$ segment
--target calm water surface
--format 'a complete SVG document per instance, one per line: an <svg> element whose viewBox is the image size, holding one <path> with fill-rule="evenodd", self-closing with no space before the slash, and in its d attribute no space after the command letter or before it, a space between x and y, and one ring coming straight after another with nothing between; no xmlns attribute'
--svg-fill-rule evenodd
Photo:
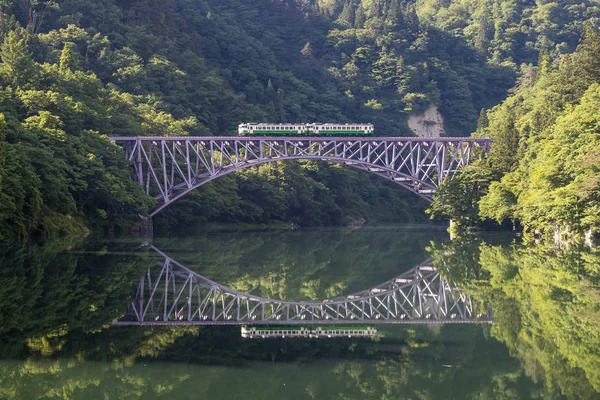
<svg viewBox="0 0 600 400"><path fill-rule="evenodd" d="M180 398L250 399L520 399L599 398L600 382L600 298L598 289L600 265L596 253L582 248L559 251L545 247L528 248L515 245L513 236L474 237L450 242L444 230L422 226L389 226L358 229L255 229L211 228L187 237L153 239L152 244L185 266L217 282L255 295L286 300L322 299L351 293L375 286L433 257L434 264L448 279L460 285L480 303L490 307L496 321L493 325L380 326L377 339L241 339L239 327L110 327L110 323L121 317L143 273L159 259L157 254L137 240L60 241L5 249L0 252L0 398L30 399L47 398L77 399Z"/></svg>

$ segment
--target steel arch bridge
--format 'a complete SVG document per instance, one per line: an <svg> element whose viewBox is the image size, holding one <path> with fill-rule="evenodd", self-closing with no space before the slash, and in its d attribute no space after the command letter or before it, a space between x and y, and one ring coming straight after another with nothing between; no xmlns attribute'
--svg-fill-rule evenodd
<svg viewBox="0 0 600 400"><path fill-rule="evenodd" d="M458 138L372 137L109 137L112 141L124 147L127 159L133 163L135 179L145 190L147 194L155 196L158 205L150 212L152 217L169 204L193 190L219 177L244 168L274 161L302 159L327 161L365 170L389 180L417 194L429 202L443 180L469 164L477 147L488 153L492 139L486 138Z"/></svg>
<svg viewBox="0 0 600 400"><path fill-rule="evenodd" d="M323 324L397 324L492 323L492 318L486 311L480 313L470 297L444 279L431 264L430 260L393 279L373 288L350 295L321 301L286 301L264 298L237 291L210 280L194 272L171 258L156 248L152 247L160 256L158 268L150 269L141 277L134 300L128 307L125 318L112 324L118 326L135 325L304 325L316 323Z"/></svg>

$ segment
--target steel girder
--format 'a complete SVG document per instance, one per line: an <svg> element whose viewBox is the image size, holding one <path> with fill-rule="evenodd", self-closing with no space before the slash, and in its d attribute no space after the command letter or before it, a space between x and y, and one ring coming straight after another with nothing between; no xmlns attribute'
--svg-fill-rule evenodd
<svg viewBox="0 0 600 400"><path fill-rule="evenodd" d="M491 323L492 319L486 312L479 314L470 297L444 279L431 264L430 260L378 286L355 294L322 301L286 301L264 298L237 291L210 280L192 271L153 247L160 256L158 268L150 269L140 280L134 301L129 305L127 314L123 320L117 321L113 325L249 325L332 324L391 324L474 323Z"/></svg>
<svg viewBox="0 0 600 400"><path fill-rule="evenodd" d="M344 137L113 137L109 139L124 146L127 158L134 166L135 180L145 189L147 194L156 196L158 206L150 212L152 216L180 197L216 178L247 167L273 161L300 159L327 161L346 165L373 173L398 184L431 202L433 195L443 180L470 163L475 148L480 148L485 152L489 151L491 139L483 138L460 138Z"/></svg>

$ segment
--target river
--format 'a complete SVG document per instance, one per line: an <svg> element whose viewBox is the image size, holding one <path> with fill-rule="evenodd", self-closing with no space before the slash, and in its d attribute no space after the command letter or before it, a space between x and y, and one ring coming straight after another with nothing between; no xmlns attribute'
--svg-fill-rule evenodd
<svg viewBox="0 0 600 400"><path fill-rule="evenodd" d="M154 237L151 245L187 268L211 280L241 292L279 300L319 300L345 295L370 288L412 269L430 258L444 278L461 287L478 304L487 308L495 320L493 324L454 324L378 325L376 338L343 338L321 339L296 338L242 339L237 326L109 326L123 317L142 276L162 258L149 244L133 239L107 240L95 238L49 241L41 245L14 246L0 250L0 399L130 399L175 398L254 399L600 399L600 259L597 252L582 248L559 250L544 246L522 247L515 236L506 234L451 240L443 228L419 225L316 229L296 229L280 227L209 227L184 237Z"/></svg>

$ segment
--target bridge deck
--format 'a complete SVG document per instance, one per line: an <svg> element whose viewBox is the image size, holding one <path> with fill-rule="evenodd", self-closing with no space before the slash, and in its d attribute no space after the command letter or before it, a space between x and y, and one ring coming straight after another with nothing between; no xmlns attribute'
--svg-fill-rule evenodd
<svg viewBox="0 0 600 400"><path fill-rule="evenodd" d="M162 137L152 136L113 136L108 138L112 141L119 142L137 140L152 141L150 140L158 141L162 140L171 141L180 141L189 140L193 141L210 140L237 140L241 141L264 140L294 140L298 139L322 141L330 141L334 140L338 141L348 139L355 141L395 141L432 142L444 142L467 141L474 141L478 143L490 143L494 140L490 138L464 137L446 137L432 138L410 137L390 137L350 136L305 136L299 135L297 136L202 136L204 137L192 136Z"/></svg>

